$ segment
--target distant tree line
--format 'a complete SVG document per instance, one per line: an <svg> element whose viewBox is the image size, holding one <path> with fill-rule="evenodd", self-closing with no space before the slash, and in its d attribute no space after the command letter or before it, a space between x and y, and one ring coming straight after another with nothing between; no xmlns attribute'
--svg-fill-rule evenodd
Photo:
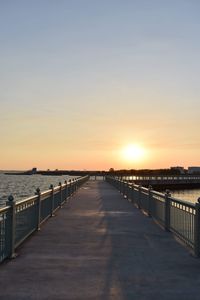
<svg viewBox="0 0 200 300"><path fill-rule="evenodd" d="M118 170L114 170L114 168L110 168L108 173L113 175L120 176L148 176L165 175L179 175L181 174L180 170L176 169L141 169L137 170L133 169L128 170L124 169Z"/></svg>

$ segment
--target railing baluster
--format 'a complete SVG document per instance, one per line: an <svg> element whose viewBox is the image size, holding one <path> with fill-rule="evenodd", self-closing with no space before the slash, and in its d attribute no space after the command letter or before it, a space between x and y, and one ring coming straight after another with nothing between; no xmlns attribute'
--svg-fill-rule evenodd
<svg viewBox="0 0 200 300"><path fill-rule="evenodd" d="M149 193L148 202L148 216L151 217L152 211L152 186L150 185L148 189L148 195Z"/></svg>
<svg viewBox="0 0 200 300"><path fill-rule="evenodd" d="M41 216L41 193L40 188L37 188L36 190L36 194L38 197L38 205L37 220L37 229L39 232L40 228Z"/></svg>
<svg viewBox="0 0 200 300"><path fill-rule="evenodd" d="M60 200L59 207L62 208L62 184L63 183L59 182L59 187L60 187L59 191L60 195Z"/></svg>
<svg viewBox="0 0 200 300"><path fill-rule="evenodd" d="M169 191L170 190L166 190L165 197L165 230L168 231L170 230L170 199L171 195Z"/></svg>
<svg viewBox="0 0 200 300"><path fill-rule="evenodd" d="M54 187L51 183L50 187L51 191L51 217L55 216L54 213Z"/></svg>
<svg viewBox="0 0 200 300"><path fill-rule="evenodd" d="M14 258L16 257L15 248L15 243L16 225L16 203L13 196L11 194L8 198L8 200L5 204L10 206L10 220L9 224L6 223L7 226L10 226L10 228L6 228L6 235L8 234L11 235L6 237L8 242L8 252L9 258Z"/></svg>
<svg viewBox="0 0 200 300"><path fill-rule="evenodd" d="M196 213L195 213L194 234L194 252L196 257L199 257L200 255L200 233L199 235L200 227L200 204L199 202L195 204L195 209Z"/></svg>

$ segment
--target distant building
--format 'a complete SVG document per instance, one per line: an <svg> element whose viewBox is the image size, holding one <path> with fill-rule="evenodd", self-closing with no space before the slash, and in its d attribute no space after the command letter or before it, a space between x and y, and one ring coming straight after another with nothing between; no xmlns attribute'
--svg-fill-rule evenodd
<svg viewBox="0 0 200 300"><path fill-rule="evenodd" d="M200 167L196 166L190 166L192 167L188 167L188 174L200 174Z"/></svg>
<svg viewBox="0 0 200 300"><path fill-rule="evenodd" d="M185 174L185 170L184 167L178 166L173 167L169 168L173 171L178 171L180 175L181 174Z"/></svg>
<svg viewBox="0 0 200 300"><path fill-rule="evenodd" d="M35 168L32 168L31 173L32 174L36 174L37 172L37 168L33 167Z"/></svg>

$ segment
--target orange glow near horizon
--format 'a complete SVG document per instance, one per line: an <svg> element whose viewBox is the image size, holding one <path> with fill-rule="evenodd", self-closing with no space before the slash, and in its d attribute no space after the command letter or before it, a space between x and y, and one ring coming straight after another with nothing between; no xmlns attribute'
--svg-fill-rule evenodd
<svg viewBox="0 0 200 300"><path fill-rule="evenodd" d="M70 148L67 142L63 145L57 139L57 145L48 140L42 141L33 146L34 141L31 141L25 145L15 144L15 147L6 148L4 152L3 145L1 149L3 159L0 168L2 170L27 170L36 167L40 170L50 169L83 170L108 170L113 167L115 170L124 169L152 169L169 168L172 166L181 166L186 167L199 164L196 158L198 155L198 147L195 152L190 149L171 148L171 145L165 148L161 145L154 145L140 141L135 143L127 143L128 138L127 136L126 140L122 139L120 144L117 138L109 142L107 139L105 143L98 143L84 144L80 137L79 141L75 143L71 143ZM78 143L81 145L78 147Z"/></svg>

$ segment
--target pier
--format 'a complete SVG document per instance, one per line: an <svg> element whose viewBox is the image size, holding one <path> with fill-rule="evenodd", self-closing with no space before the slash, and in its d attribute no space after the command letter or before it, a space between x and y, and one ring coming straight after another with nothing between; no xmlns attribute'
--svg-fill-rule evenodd
<svg viewBox="0 0 200 300"><path fill-rule="evenodd" d="M17 258L4 261L0 266L0 299L26 300L41 300L45 299L52 300L80 299L84 300L131 299L144 299L195 300L199 299L200 287L200 260L196 258L182 245L175 240L172 233L164 230L154 222L153 218L148 217L132 203L131 198L127 196L128 189L127 184L121 185L124 189L120 193L116 188L120 184L109 179L110 183L103 181L88 181L81 185L71 197L47 221L42 223L39 230L34 232L24 243L15 250Z"/></svg>
<svg viewBox="0 0 200 300"><path fill-rule="evenodd" d="M200 175L192 175L187 174L183 175L163 175L151 176L153 175L145 176L117 176L115 177L121 180L125 180L140 185L147 187L152 186L155 190L174 189L186 189L199 188L200 186Z"/></svg>

